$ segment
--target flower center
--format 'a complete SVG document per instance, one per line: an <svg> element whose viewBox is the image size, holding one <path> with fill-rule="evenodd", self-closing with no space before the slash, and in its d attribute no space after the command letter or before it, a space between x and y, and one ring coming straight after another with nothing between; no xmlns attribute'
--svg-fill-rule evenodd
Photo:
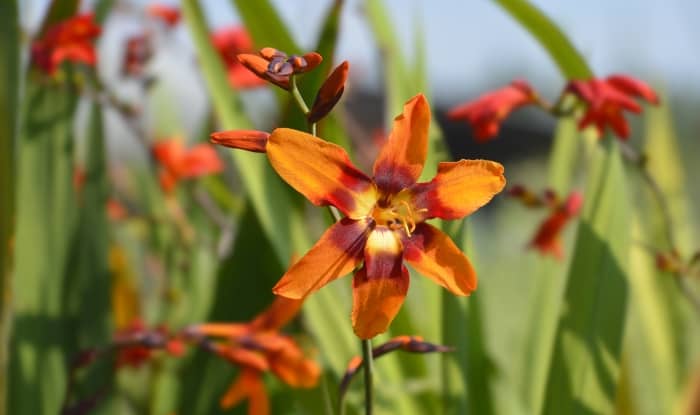
<svg viewBox="0 0 700 415"><path fill-rule="evenodd" d="M423 219L421 214L428 209L417 209L411 204L410 195L403 191L393 195L386 195L379 198L372 210L370 215L379 226L385 226L392 230L396 230L403 229L409 237L415 229L417 223Z"/></svg>

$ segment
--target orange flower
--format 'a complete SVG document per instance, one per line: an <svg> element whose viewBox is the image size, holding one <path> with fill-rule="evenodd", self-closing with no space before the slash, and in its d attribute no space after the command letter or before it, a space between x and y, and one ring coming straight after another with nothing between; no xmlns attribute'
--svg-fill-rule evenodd
<svg viewBox="0 0 700 415"><path fill-rule="evenodd" d="M238 54L249 52L253 50L253 42L246 30L241 27L227 27L216 32L211 36L212 42L215 48L223 60L227 69L229 84L236 89L243 89L259 87L265 85L265 81L249 71L246 67L241 64L237 58Z"/></svg>
<svg viewBox="0 0 700 415"><path fill-rule="evenodd" d="M246 399L249 403L248 413L252 415L269 415L269 403L262 376L264 372L270 371L290 386L300 388L311 388L317 384L321 370L315 362L306 358L297 343L289 337L280 333L279 329L295 316L301 307L303 301L277 297L270 307L249 323L212 323L195 326L187 330L188 335L195 337L208 336L220 338L219 340L203 342L204 347L241 368L241 374L232 384L222 397L220 401L222 408L229 408Z"/></svg>
<svg viewBox="0 0 700 415"><path fill-rule="evenodd" d="M312 52L306 54L302 56L293 55L289 56L282 52L273 48L268 47L260 50L258 55L244 53L237 55L237 59L247 68L258 77L274 84L284 89L289 89L289 80L291 75L305 73L317 67L322 62L322 57L318 53Z"/></svg>
<svg viewBox="0 0 700 415"><path fill-rule="evenodd" d="M151 4L147 9L147 14L152 17L159 19L164 22L167 26L171 28L178 24L180 20L181 16L180 10L178 8L161 4Z"/></svg>
<svg viewBox="0 0 700 415"><path fill-rule="evenodd" d="M127 39L124 57L122 64L122 76L140 76L143 72L145 66L152 56L153 54L153 50L151 42L151 38L149 33L142 34L133 36Z"/></svg>
<svg viewBox="0 0 700 415"><path fill-rule="evenodd" d="M212 147L206 144L199 144L187 150L180 139L174 138L159 141L153 145L152 150L154 156L163 167L159 177L162 189L167 192L171 192L179 180L193 178L220 172L223 170L223 165Z"/></svg>
<svg viewBox="0 0 700 415"><path fill-rule="evenodd" d="M609 126L617 136L624 140L629 136L630 129L622 111L626 110L636 113L640 113L642 108L633 98L641 98L653 104L658 104L658 98L654 91L645 83L632 77L620 75L614 75L604 79L595 78L587 80L571 81L565 90L574 94L583 101L586 106L586 112L577 125L580 130L593 123L601 137L604 133L605 127Z"/></svg>
<svg viewBox="0 0 700 415"><path fill-rule="evenodd" d="M345 60L336 68L324 82L318 92L313 105L307 116L308 122L314 123L326 116L334 107L344 92L344 87L347 79L349 68L349 63Z"/></svg>
<svg viewBox="0 0 700 415"><path fill-rule="evenodd" d="M101 33L100 27L95 23L93 14L89 13L75 16L49 27L42 38L34 41L31 48L32 62L43 71L50 75L54 74L63 61L78 62L91 66L95 66L97 58L93 42Z"/></svg>
<svg viewBox="0 0 700 415"><path fill-rule="evenodd" d="M566 224L574 217L578 214L583 201L582 196L579 192L572 192L564 203L560 203L554 208L549 216L542 222L530 244L532 248L536 249L543 255L549 254L560 260L563 258L563 250L560 238L561 233Z"/></svg>
<svg viewBox="0 0 700 415"><path fill-rule="evenodd" d="M282 128L274 130L266 141L265 149L272 166L282 178L316 205L333 205L347 216L329 228L305 256L291 267L273 289L276 294L291 298L304 298L327 283L344 275L361 265L354 277L352 322L355 333L365 340L385 331L403 303L409 284L409 277L404 260L413 266L416 270L457 295L467 295L476 288L476 275L469 261L449 237L424 221L431 218L456 219L469 215L490 200L505 184L502 164L483 160L463 160L438 164L438 175L431 182L417 183L426 159L430 113L428 102L423 95L417 95L405 104L403 114L396 118L393 130L374 164L374 177L370 178L353 165L344 149L336 145L300 131ZM236 147L236 132L212 134L213 141Z"/></svg>
<svg viewBox="0 0 700 415"><path fill-rule="evenodd" d="M447 115L450 120L465 120L472 126L477 142L487 142L498 134L501 122L513 111L523 106L536 103L538 98L536 92L526 81L516 80L509 85L481 96L475 100L460 105L450 110Z"/></svg>

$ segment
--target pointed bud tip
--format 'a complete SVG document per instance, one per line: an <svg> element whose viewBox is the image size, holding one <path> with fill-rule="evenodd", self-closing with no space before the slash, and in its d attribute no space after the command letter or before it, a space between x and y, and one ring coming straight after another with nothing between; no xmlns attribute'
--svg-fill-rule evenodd
<svg viewBox="0 0 700 415"><path fill-rule="evenodd" d="M266 145L270 134L266 132L254 130L228 130L230 131L215 132L210 135L210 141L215 144L221 145L232 148L262 153L266 152Z"/></svg>

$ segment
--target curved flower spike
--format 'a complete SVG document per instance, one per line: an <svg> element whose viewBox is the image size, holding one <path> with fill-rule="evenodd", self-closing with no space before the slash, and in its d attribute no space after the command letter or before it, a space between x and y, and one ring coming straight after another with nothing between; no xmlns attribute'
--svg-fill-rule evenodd
<svg viewBox="0 0 700 415"><path fill-rule="evenodd" d="M260 50L258 55L244 53L237 55L238 61L260 78L272 83L286 90L289 90L289 80L291 75L305 73L315 68L321 63L322 59L321 55L315 52L311 52L301 56L294 55L288 56L285 53L273 48L266 47Z"/></svg>
<svg viewBox="0 0 700 415"><path fill-rule="evenodd" d="M605 128L609 126L618 137L624 140L629 136L630 128L622 112L626 110L639 114L643 108L632 98L641 98L655 105L659 102L656 93L645 83L634 78L622 75L614 75L605 79L593 78L594 79L571 81L565 90L577 96L586 105L586 112L577 124L580 131L590 125L594 125L602 138Z"/></svg>
<svg viewBox="0 0 700 415"><path fill-rule="evenodd" d="M519 108L537 102L539 96L527 82L520 80L515 80L509 85L481 96L475 100L460 105L450 110L447 115L450 120L465 120L471 125L477 142L484 143L494 138L499 132L501 123L510 113Z"/></svg>
<svg viewBox="0 0 700 415"><path fill-rule="evenodd" d="M301 300L328 283L361 266L354 276L352 322L357 337L367 339L386 331L402 304L408 289L409 277L404 260L419 272L457 295L468 295L477 287L476 275L469 261L448 236L424 221L432 218L457 219L469 215L491 200L505 186L502 164L484 160L463 160L438 164L437 176L430 182L417 183L426 159L430 113L427 101L423 95L418 95L406 103L402 114L395 119L394 128L376 160L372 179L354 166L343 148L314 136L295 130L283 128L276 129L265 141L265 150L272 166L285 181L316 205L333 205L347 216L328 229L311 249L285 273L273 289L274 294ZM230 133L214 133L214 140L231 139L226 143L242 149L249 143Z"/></svg>
<svg viewBox="0 0 700 415"><path fill-rule="evenodd" d="M347 79L349 68L349 63L345 61L336 68L324 82L317 94L315 100L311 109L307 116L308 123L316 123L328 114L336 104L344 92L344 87Z"/></svg>

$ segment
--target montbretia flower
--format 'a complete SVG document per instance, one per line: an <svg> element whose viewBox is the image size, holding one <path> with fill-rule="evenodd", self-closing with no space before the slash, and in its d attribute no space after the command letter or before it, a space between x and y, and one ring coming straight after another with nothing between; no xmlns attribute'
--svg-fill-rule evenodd
<svg viewBox="0 0 700 415"><path fill-rule="evenodd" d="M534 237L530 243L530 247L536 249L543 255L549 254L560 260L563 258L563 250L561 240L561 233L568 222L577 215L581 207L583 200L581 193L577 192L571 192L565 202L559 204L552 210L550 214L540 225Z"/></svg>
<svg viewBox="0 0 700 415"><path fill-rule="evenodd" d="M223 165L216 152L210 145L204 144L198 144L189 149L186 149L181 139L173 138L174 139L161 140L155 143L152 148L152 152L156 160L160 163L163 168L160 173L159 180L164 191L171 192L175 187L178 181L217 173L223 171Z"/></svg>
<svg viewBox="0 0 700 415"><path fill-rule="evenodd" d="M177 25L181 18L181 14L180 10L176 7L166 5L162 4L151 4L146 11L149 16L156 18L160 20L165 23L167 27L171 28Z"/></svg>
<svg viewBox="0 0 700 415"><path fill-rule="evenodd" d="M307 72L318 66L322 62L322 57L318 53L312 52L299 56L295 55L287 56L285 53L273 48L267 47L260 50L257 55L245 53L237 55L237 58L242 64L258 77L274 84L284 89L288 90L291 76L295 74L299 74Z"/></svg>
<svg viewBox="0 0 700 415"><path fill-rule="evenodd" d="M498 133L502 122L510 113L519 108L537 102L539 96L527 82L518 79L507 86L483 95L475 100L457 106L449 111L447 115L450 120L465 120L471 125L477 142L485 142L495 137Z"/></svg>
<svg viewBox="0 0 700 415"><path fill-rule="evenodd" d="M409 277L404 260L420 273L458 295L468 295L477 287L476 275L469 261L448 236L424 221L432 218L458 219L470 214L486 203L504 187L503 165L485 160L463 160L438 164L438 175L430 182L417 182L426 160L430 114L428 102L423 95L418 95L406 103L402 114L396 118L393 130L375 162L372 179L354 166L343 148L303 132L284 128L275 129L269 136L245 134L242 144L265 150L273 167L282 178L316 205L333 205L346 216L325 232L311 250L288 270L272 290L278 295L299 299L304 298L321 287L361 266L354 274L352 323L355 333L364 340L385 331L401 307L408 289ZM212 134L212 141L238 148L239 135L236 131ZM251 136L258 142L251 146Z"/></svg>
<svg viewBox="0 0 700 415"><path fill-rule="evenodd" d="M50 75L54 74L63 61L77 62L92 66L96 65L97 57L93 43L100 34L101 29L94 20L93 14L89 13L75 16L49 27L43 36L32 43L31 52L32 62L43 71Z"/></svg>
<svg viewBox="0 0 700 415"><path fill-rule="evenodd" d="M634 78L622 75L613 75L604 79L594 78L587 80L571 81L565 90L574 94L583 102L586 107L585 113L577 125L580 130L592 124L596 127L599 136L603 135L606 127L609 126L617 136L624 140L629 136L630 128L622 112L626 110L636 113L640 113L642 108L633 98L640 98L657 105L659 101L655 92L645 83Z"/></svg>
<svg viewBox="0 0 700 415"><path fill-rule="evenodd" d="M248 413L252 415L265 415L269 413L269 402L262 377L264 372L271 372L288 385L297 388L311 388L317 384L320 374L320 368L314 361L305 357L301 349L293 339L279 332L279 329L295 316L301 307L302 301L281 297L277 297L270 307L249 323L207 323L191 327L186 330L187 336L198 338L208 337L201 344L208 350L241 368L241 373L224 394L220 401L222 408L230 408L245 399L249 402Z"/></svg>
<svg viewBox="0 0 700 415"><path fill-rule="evenodd" d="M227 27L217 31L211 35L211 39L214 46L223 60L227 70L229 84L236 89L245 89L259 87L265 85L266 81L260 78L249 70L242 64L238 60L237 55L253 51L253 43L247 31L242 27Z"/></svg>

